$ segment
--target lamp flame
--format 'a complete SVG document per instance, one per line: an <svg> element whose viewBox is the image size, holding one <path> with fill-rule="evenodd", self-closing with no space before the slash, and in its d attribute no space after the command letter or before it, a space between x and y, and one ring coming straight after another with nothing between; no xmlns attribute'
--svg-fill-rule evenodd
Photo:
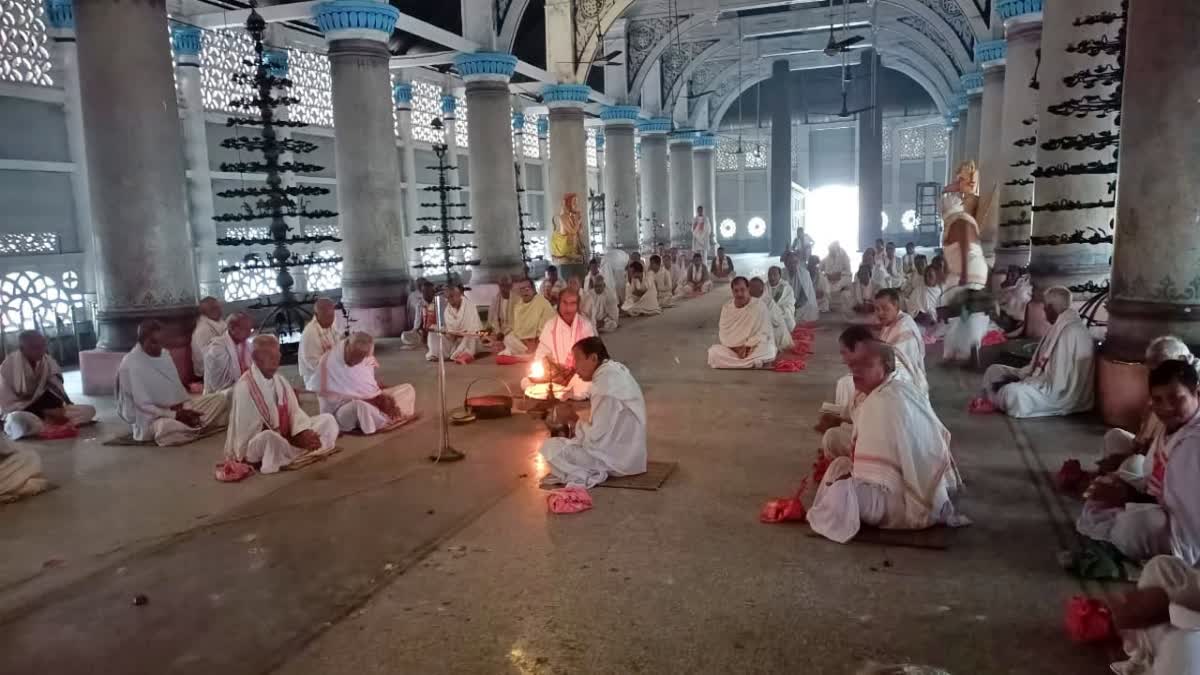
<svg viewBox="0 0 1200 675"><path fill-rule="evenodd" d="M531 365L530 370L530 377L534 379L539 379L544 377L544 367L541 360L534 360Z"/></svg>

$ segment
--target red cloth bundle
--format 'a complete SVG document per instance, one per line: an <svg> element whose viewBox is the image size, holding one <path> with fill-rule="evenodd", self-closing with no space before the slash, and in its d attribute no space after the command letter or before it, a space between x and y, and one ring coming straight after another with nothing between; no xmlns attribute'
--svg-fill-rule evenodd
<svg viewBox="0 0 1200 675"><path fill-rule="evenodd" d="M1098 599L1077 594L1069 599L1066 606L1065 621L1066 631L1072 640L1079 643L1092 643L1109 641L1117 636L1109 607Z"/></svg>
<svg viewBox="0 0 1200 675"><path fill-rule="evenodd" d="M529 360L509 355L498 354L495 359L495 363L498 365L511 365L525 363Z"/></svg>
<svg viewBox="0 0 1200 675"><path fill-rule="evenodd" d="M997 412L994 404L988 399L984 397L976 397L971 400L968 405L968 412L972 414L991 414Z"/></svg>
<svg viewBox="0 0 1200 675"><path fill-rule="evenodd" d="M997 330L991 330L985 334L981 342L981 346L991 346L1005 343L1007 339L1003 331Z"/></svg>
<svg viewBox="0 0 1200 675"><path fill-rule="evenodd" d="M43 427L42 431L38 433L38 438L42 440L55 440L73 438L79 436L79 429L74 424L66 423L67 424L53 425L48 424Z"/></svg>
<svg viewBox="0 0 1200 675"><path fill-rule="evenodd" d="M819 453L813 465L812 481L817 484L820 484L829 466L832 462L831 458L830 458L823 453Z"/></svg>
<svg viewBox="0 0 1200 675"><path fill-rule="evenodd" d="M807 477L802 482L794 496L790 498L777 498L770 500L765 504L760 512L760 522L772 524L793 521L804 521L806 517L806 511L801 498L808 485Z"/></svg>
<svg viewBox="0 0 1200 675"><path fill-rule="evenodd" d="M781 354L775 359L774 371L779 372L794 373L803 371L806 367L806 360L801 356L788 356Z"/></svg>
<svg viewBox="0 0 1200 675"><path fill-rule="evenodd" d="M222 482L238 482L255 473L255 469L251 465L234 460L228 460L216 465L214 475L216 480Z"/></svg>
<svg viewBox="0 0 1200 675"><path fill-rule="evenodd" d="M551 491L547 498L547 506L549 511L556 514L570 514L577 513L591 509L593 505L592 498L586 489L579 486L573 485L565 488Z"/></svg>
<svg viewBox="0 0 1200 675"><path fill-rule="evenodd" d="M453 361L461 365L466 365L471 363L476 359L473 355L466 353L462 353L454 358Z"/></svg>
<svg viewBox="0 0 1200 675"><path fill-rule="evenodd" d="M1061 466L1055 477L1055 483L1061 491L1069 493L1078 493L1083 491L1095 476L1084 470L1079 460L1075 459L1068 459Z"/></svg>

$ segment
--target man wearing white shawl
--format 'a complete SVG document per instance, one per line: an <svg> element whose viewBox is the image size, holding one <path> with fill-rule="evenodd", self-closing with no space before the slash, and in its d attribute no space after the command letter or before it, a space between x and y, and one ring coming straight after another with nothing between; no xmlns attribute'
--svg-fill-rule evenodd
<svg viewBox="0 0 1200 675"><path fill-rule="evenodd" d="M793 340L782 310L775 302L770 294L765 292L766 285L761 278L756 277L750 280L750 295L766 305L771 319L771 328L777 352L781 352L792 348Z"/></svg>
<svg viewBox="0 0 1200 675"><path fill-rule="evenodd" d="M997 364L990 366L983 376L982 396L987 398L995 408L1013 417L1023 418L1065 415L1090 410L1093 405L1094 344L1087 328L1076 311L1071 308L1071 292L1061 286L1044 291L1044 310L1051 329L1041 340L1029 364L1020 369Z"/></svg>
<svg viewBox="0 0 1200 675"><path fill-rule="evenodd" d="M692 251L700 254L706 259L711 256L711 246L714 240L712 225L709 220L705 215L703 206L696 206L696 215L691 224L692 240Z"/></svg>
<svg viewBox="0 0 1200 675"><path fill-rule="evenodd" d="M1026 307L1032 299L1033 289L1029 273L1022 273L1019 267L1015 265L1010 265L1005 281L1001 286L997 300L1002 314L1007 316L1014 322L1021 323L1025 321Z"/></svg>
<svg viewBox="0 0 1200 675"><path fill-rule="evenodd" d="M842 311L848 310L849 292L853 283L854 273L849 256L836 240L830 244L826 258L822 262L822 268L825 276L829 283L829 288L831 303L835 302Z"/></svg>
<svg viewBox="0 0 1200 675"><path fill-rule="evenodd" d="M29 450L14 450L6 445L0 445L0 504L39 494L50 489L51 484L42 473L42 465L39 453Z"/></svg>
<svg viewBox="0 0 1200 675"><path fill-rule="evenodd" d="M479 333L482 327L475 304L465 298L462 287L454 283L445 289L445 304L442 315L444 334L429 333L428 340L427 360L436 362L440 350L442 357L464 365L473 362L479 349Z"/></svg>
<svg viewBox="0 0 1200 675"><path fill-rule="evenodd" d="M836 542L844 543L852 539L864 524L885 529L923 529L940 523L954 526L966 524L967 520L956 512L951 497L961 486L949 447L950 434L937 417L924 393L911 384L895 377L894 349L882 342L874 342L866 352L868 357L854 361L852 369L856 389L866 395L857 412L857 422L854 426L853 457L838 457L829 465L808 514L808 522L814 531Z"/></svg>
<svg viewBox="0 0 1200 675"><path fill-rule="evenodd" d="M589 320L579 313L579 293L572 289L566 289L559 295L559 305L556 316L543 327L533 359L544 362L546 374L557 374L567 380L566 396L580 401L588 398L590 385L579 376L575 369L573 346L582 339L595 336L595 329ZM529 387L534 383L526 378L521 381L522 390Z"/></svg>
<svg viewBox="0 0 1200 675"><path fill-rule="evenodd" d="M730 279L735 273L734 263L730 257L726 255L724 247L719 246L710 266L710 275L713 280L718 281L724 281Z"/></svg>
<svg viewBox="0 0 1200 675"><path fill-rule="evenodd" d="M487 328L500 339L511 331L513 321L512 312L514 301L512 295L513 281L509 275L502 275L498 281L498 291L491 301L487 316Z"/></svg>
<svg viewBox="0 0 1200 675"><path fill-rule="evenodd" d="M260 465L261 474L275 473L306 453L332 449L339 434L338 424L332 415L325 414L309 417L300 406L291 385L278 371L281 358L279 343L273 335L259 335L252 342L252 366L239 379L232 392L232 402L225 448L226 459Z"/></svg>
<svg viewBox="0 0 1200 675"><path fill-rule="evenodd" d="M684 270L678 281L676 292L677 297L681 298L698 296L711 291L712 283L709 272L700 254L696 253L692 257L691 262Z"/></svg>
<svg viewBox="0 0 1200 675"><path fill-rule="evenodd" d="M806 266L797 253L789 252L784 255L783 261L788 275L788 282L792 289L795 300L795 323L805 323L817 321L820 315L818 303L812 281Z"/></svg>
<svg viewBox="0 0 1200 675"><path fill-rule="evenodd" d="M678 249L670 249L667 254L667 259L665 263L671 273L671 277L674 284L672 290L678 297L681 293L680 290L683 284L683 279L687 273L691 258L686 256ZM707 270L701 262L701 268Z"/></svg>
<svg viewBox="0 0 1200 675"><path fill-rule="evenodd" d="M1194 488L1200 477L1200 380L1193 364L1178 360L1167 360L1150 372L1149 381L1151 408L1165 430L1155 438L1149 451L1154 463L1149 482L1159 485L1157 492L1139 490L1133 483L1119 479L1119 474L1103 476L1094 481L1085 493L1086 503L1076 526L1079 532L1094 539L1111 542L1123 555L1140 562L1158 554L1174 555L1190 566L1200 565L1200 493Z"/></svg>
<svg viewBox="0 0 1200 675"><path fill-rule="evenodd" d="M156 320L146 320L138 328L138 343L122 360L118 369L117 386L117 412L122 419L131 425L133 440L152 441L161 446L184 445L226 424L229 407L229 396L227 390L191 398L181 382L173 361L163 348L161 340L162 325Z"/></svg>
<svg viewBox="0 0 1200 675"><path fill-rule="evenodd" d="M1119 675L1193 675L1200 671L1200 570L1175 556L1161 555L1151 559L1143 568L1134 591L1126 592L1111 603L1113 623L1120 632L1128 660L1111 664L1111 670Z"/></svg>
<svg viewBox="0 0 1200 675"><path fill-rule="evenodd" d="M597 336L580 340L573 348L576 373L591 386L591 414L589 422L580 422L571 406L559 406L555 411L553 423L574 431L568 437L554 436L543 442L539 452L545 458L549 471L544 482L583 486L590 488L612 476L638 475L645 472L647 467L646 423L647 419L645 401L639 385L624 365L610 359L603 342Z"/></svg>
<svg viewBox="0 0 1200 675"><path fill-rule="evenodd" d="M238 312L230 316L226 333L212 340L206 349L204 356L204 392L208 394L226 390L234 386L243 373L251 366L249 337L253 331L252 321L247 314Z"/></svg>
<svg viewBox="0 0 1200 675"><path fill-rule="evenodd" d="M615 290L609 287L603 276L596 276L588 290L584 291L581 303L581 312L600 333L615 331L619 324L619 317L620 309Z"/></svg>
<svg viewBox="0 0 1200 675"><path fill-rule="evenodd" d="M641 262L630 262L626 287L626 298L621 310L629 316L651 316L661 314L662 312L654 274L645 272Z"/></svg>
<svg viewBox="0 0 1200 675"><path fill-rule="evenodd" d="M771 368L777 354L769 311L764 302L751 298L748 279L738 276L731 281L733 296L722 308L719 323L719 343L711 346L708 351L708 365L715 369Z"/></svg>
<svg viewBox="0 0 1200 675"><path fill-rule="evenodd" d="M796 327L796 305L794 292L789 284L783 281L781 268L777 266L771 266L768 271L768 286L772 300L780 309L783 314L789 333Z"/></svg>
<svg viewBox="0 0 1200 675"><path fill-rule="evenodd" d="M818 313L827 312L831 311L831 288L828 280L821 270L819 257L814 255L809 257L807 267L815 292Z"/></svg>
<svg viewBox="0 0 1200 675"><path fill-rule="evenodd" d="M298 362L299 373L302 381L307 381L317 369L320 360L338 341L335 325L335 304L329 298L318 298L314 304L314 317L304 328L299 345Z"/></svg>
<svg viewBox="0 0 1200 675"><path fill-rule="evenodd" d="M212 296L201 299L198 306L200 313L191 337L191 353L193 372L197 379L202 379L204 371L204 356L207 346L216 338L224 334L227 328L226 322L222 317L222 308L220 302Z"/></svg>
<svg viewBox="0 0 1200 675"><path fill-rule="evenodd" d="M323 357L317 372L306 384L307 389L318 392L320 413L333 414L342 432L361 431L365 436L406 424L414 415L415 407L415 390L411 384L401 384L386 388L382 387L375 376L379 363L374 356L374 340L368 333L355 332Z"/></svg>
<svg viewBox="0 0 1200 675"><path fill-rule="evenodd" d="M58 425L65 424L77 426L90 422L95 416L94 406L73 404L65 391L61 369L55 360L48 354L46 337L35 331L27 330L18 334L18 350L8 355L0 366L0 415L4 415L4 430L11 440L38 435L47 423Z"/></svg>
<svg viewBox="0 0 1200 675"><path fill-rule="evenodd" d="M912 381L922 392L928 392L928 387L925 369L925 346L923 334L913 318L900 310L900 294L896 288L880 289L875 296L875 305L876 315L879 325L879 339L893 347L902 357L901 359L909 369Z"/></svg>
<svg viewBox="0 0 1200 675"><path fill-rule="evenodd" d="M566 288L566 282L560 277L558 268L554 265L549 265L545 271L544 277L539 288L540 292L551 304L556 305L558 301L559 294Z"/></svg>
<svg viewBox="0 0 1200 675"><path fill-rule="evenodd" d="M534 292L532 282L525 278L517 283L516 287L519 297L512 305L512 330L502 336L504 349L499 353L503 356L530 357L545 324L553 319L555 310L548 300L540 294Z"/></svg>
<svg viewBox="0 0 1200 675"><path fill-rule="evenodd" d="M654 276L654 282L658 298L660 308L668 308L674 306L674 289L675 285L669 269L664 266L662 259L659 255L655 254L650 257L650 268L649 272Z"/></svg>

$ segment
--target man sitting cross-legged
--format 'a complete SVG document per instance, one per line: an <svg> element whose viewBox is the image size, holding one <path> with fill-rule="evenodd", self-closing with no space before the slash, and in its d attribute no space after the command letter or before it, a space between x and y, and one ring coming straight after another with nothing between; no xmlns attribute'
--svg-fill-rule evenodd
<svg viewBox="0 0 1200 675"><path fill-rule="evenodd" d="M374 356L374 340L368 333L354 332L323 357L317 372L306 384L307 389L318 392L320 412L334 415L342 432L360 431L366 436L404 424L414 416L415 404L415 390L411 384L402 384L384 388L375 377L379 363Z"/></svg>
<svg viewBox="0 0 1200 675"><path fill-rule="evenodd" d="M632 316L648 316L662 314L654 273L645 271L641 262L633 262L628 266L626 288L626 298L621 310L626 314Z"/></svg>
<svg viewBox="0 0 1200 675"><path fill-rule="evenodd" d="M783 269L778 266L771 266L768 270L768 288L772 299L779 308L783 314L786 327L789 333L796 327L796 300L793 289L788 281L783 278Z"/></svg>
<svg viewBox="0 0 1200 675"><path fill-rule="evenodd" d="M642 391L626 366L611 359L602 341L597 337L588 337L577 342L572 349L577 376L589 385L591 390L591 414L589 423L580 423L574 408L569 405L560 405L547 420L553 435L565 427L567 436L554 435L542 443L540 454L545 458L549 472L543 484L554 483L592 487L612 476L644 474L647 466L646 409Z"/></svg>
<svg viewBox="0 0 1200 675"><path fill-rule="evenodd" d="M961 485L949 447L950 435L935 414L926 395L910 383L895 377L895 356L892 347L878 340L861 345L861 358L853 358L851 367L856 390L866 395L858 408L851 457L838 457L829 465L807 516L813 531L841 544L853 539L863 524L888 529L923 529L936 524L961 525L970 522L958 515L950 498Z"/></svg>
<svg viewBox="0 0 1200 675"><path fill-rule="evenodd" d="M1122 675L1195 675L1200 672L1200 571L1184 560L1170 555L1160 555L1151 559L1142 570L1135 590L1124 593L1111 604L1113 624L1121 631L1123 646L1128 660L1111 665L1112 672Z"/></svg>
<svg viewBox="0 0 1200 675"><path fill-rule="evenodd" d="M429 333L428 338L427 360L436 362L440 349L442 357L464 365L473 362L479 350L479 333L482 327L478 312L473 302L465 298L463 287L459 284L451 284L444 292L446 303L443 308L443 334Z"/></svg>
<svg viewBox="0 0 1200 675"><path fill-rule="evenodd" d="M879 338L890 345L896 350L898 358L907 370L912 382L923 392L928 392L928 387L925 369L925 345L922 332L912 317L900 310L900 292L894 288L886 288L875 292L875 312L879 327Z"/></svg>
<svg viewBox="0 0 1200 675"><path fill-rule="evenodd" d="M560 293L567 287L566 281L560 278L558 268L554 265L549 265L545 271L544 277L540 285L540 294L544 297L553 305L557 305Z"/></svg>
<svg viewBox="0 0 1200 675"><path fill-rule="evenodd" d="M132 426L132 438L138 441L153 441L160 446L182 445L225 425L229 408L229 391L222 391L191 398L181 382L174 363L161 344L162 324L155 320L145 320L138 327L138 343L122 360L118 369L117 388L117 411L120 417Z"/></svg>
<svg viewBox="0 0 1200 675"><path fill-rule="evenodd" d="M512 293L513 287L513 281L510 275L503 275L498 280L498 292L493 298L488 310L486 327L491 333L491 337L498 341L502 341L504 336L511 331L513 319L512 313L515 301Z"/></svg>
<svg viewBox="0 0 1200 675"><path fill-rule="evenodd" d="M1047 320L1052 324L1049 332L1042 338L1029 364L1021 369L997 364L990 366L984 374L981 396L976 405L989 405L1013 417L1022 418L1066 415L1090 410L1093 405L1094 344L1087 327L1076 311L1071 308L1071 292L1065 288L1054 287L1044 291L1044 308Z"/></svg>
<svg viewBox="0 0 1200 675"><path fill-rule="evenodd" d="M772 368L777 354L769 310L763 302L750 296L749 281L744 277L738 276L731 281L733 297L722 308L719 323L719 343L710 347L708 351L708 363L711 368L722 369Z"/></svg>
<svg viewBox="0 0 1200 675"><path fill-rule="evenodd" d="M609 287L603 276L596 276L591 281L590 288L584 291L581 303L581 313L588 318L600 333L615 331L619 324L619 304L615 290Z"/></svg>
<svg viewBox="0 0 1200 675"><path fill-rule="evenodd" d="M210 296L202 299L198 304L199 314L191 339L191 355L194 375L197 380L202 380L204 371L204 355L208 345L216 338L224 334L227 329L227 324L223 317L223 312L221 304L216 298Z"/></svg>
<svg viewBox="0 0 1200 675"><path fill-rule="evenodd" d="M575 371L573 347L579 340L596 335L594 327L588 319L579 313L579 296L577 291L567 288L560 293L558 310L555 318L545 325L540 336L533 359L544 362L546 374L554 379L557 383L566 385L566 396L580 400L588 398L590 386ZM523 390L534 384L526 378L521 383Z"/></svg>
<svg viewBox="0 0 1200 675"><path fill-rule="evenodd" d="M261 473L275 473L305 453L333 448L339 432L338 424L332 415L324 413L311 418L303 411L289 382L278 371L281 355L278 339L269 335L259 335L252 340L252 365L233 388L231 409L225 451L226 458L260 466Z"/></svg>
<svg viewBox="0 0 1200 675"><path fill-rule="evenodd" d="M333 301L327 298L319 298L314 302L314 317L304 328L300 343L297 363L302 381L307 381L316 370L322 357L339 341L335 327L336 307Z"/></svg>
<svg viewBox="0 0 1200 675"><path fill-rule="evenodd" d="M1102 476L1094 481L1085 493L1086 503L1076 526L1079 532L1093 539L1109 542L1128 558L1141 561L1158 554L1173 554L1191 567L1200 563L1200 493L1195 487L1200 479L1200 380L1193 365L1179 360L1166 360L1149 374L1150 399L1153 412L1165 427L1163 433L1157 436L1149 453L1157 458L1152 476L1156 474L1161 487L1157 495L1143 490L1113 474Z"/></svg>
<svg viewBox="0 0 1200 675"><path fill-rule="evenodd" d="M712 287L709 270L705 265L701 253L693 253L690 264L686 266L677 283L676 296L682 298L699 296L710 291Z"/></svg>
<svg viewBox="0 0 1200 675"><path fill-rule="evenodd" d="M674 289L675 285L670 270L663 263L662 257L656 254L650 257L650 268L649 273L653 274L655 287L658 295L658 301L661 308L668 308L674 306Z"/></svg>
<svg viewBox="0 0 1200 675"><path fill-rule="evenodd" d="M500 352L500 356L531 357L536 345L544 325L555 317L554 307L541 295L534 292L532 281L523 278L516 285L518 297L512 308L512 330L503 336L504 349Z"/></svg>
<svg viewBox="0 0 1200 675"><path fill-rule="evenodd" d="M35 331L27 330L18 334L18 350L8 355L0 366L0 412L5 418L4 431L11 439L16 440L41 433L46 424L79 426L93 420L96 412L94 406L73 404L65 391L62 372L56 361L48 354L46 337Z"/></svg>
<svg viewBox="0 0 1200 675"><path fill-rule="evenodd" d="M204 392L208 394L227 390L233 387L244 372L248 370L251 364L249 339L253 331L253 324L249 315L239 312L229 316L227 331L222 335L212 340L206 349L204 357Z"/></svg>
<svg viewBox="0 0 1200 675"><path fill-rule="evenodd" d="M722 282L730 279L735 273L734 263L731 258L727 255L724 247L718 247L716 255L713 259L710 266L710 273L713 280Z"/></svg>
<svg viewBox="0 0 1200 675"><path fill-rule="evenodd" d="M750 293L752 297L766 305L771 321L772 335L774 339L777 352L781 352L792 348L794 343L782 309L776 304L771 294L765 292L767 284L760 278L756 277L750 280Z"/></svg>

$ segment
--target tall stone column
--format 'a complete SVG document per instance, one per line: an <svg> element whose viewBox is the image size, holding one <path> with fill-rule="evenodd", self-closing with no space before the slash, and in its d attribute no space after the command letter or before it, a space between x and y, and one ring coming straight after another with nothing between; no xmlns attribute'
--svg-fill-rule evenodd
<svg viewBox="0 0 1200 675"><path fill-rule="evenodd" d="M717 211L715 201L715 164L714 159L716 147L716 135L710 132L704 132L696 135L693 144L692 166L693 170L693 199L696 206L702 206L706 217L715 234Z"/></svg>
<svg viewBox="0 0 1200 675"><path fill-rule="evenodd" d="M792 117L790 91L790 66L786 58L772 62L772 72L769 84L769 104L771 116L771 137L768 172L769 188L769 207L770 215L768 228L771 255L780 255L791 245L791 131Z"/></svg>
<svg viewBox="0 0 1200 675"><path fill-rule="evenodd" d="M1200 179L1200 108L1195 104L1200 85L1200 40L1200 7L1171 0L1137 0L1127 13L1114 260L1108 309L1109 325L1099 366L1098 397L1105 419L1119 421L1136 420L1145 402L1145 370L1139 364L1149 340L1165 334L1177 335L1195 349L1200 343L1200 229L1200 202L1192 196Z"/></svg>
<svg viewBox="0 0 1200 675"><path fill-rule="evenodd" d="M970 119L969 108L965 93L960 93L956 98L958 121L957 127L955 154L959 162L971 159L967 155L967 130L970 124Z"/></svg>
<svg viewBox="0 0 1200 675"><path fill-rule="evenodd" d="M396 336L407 328L406 304L409 276L403 222L399 159L394 143L394 118L387 43L398 17L398 11L386 3L369 0L331 0L316 6L313 17L328 42L332 85L332 101L336 143L335 158L340 231L343 241L342 301L357 322L356 329L378 336Z"/></svg>
<svg viewBox="0 0 1200 675"><path fill-rule="evenodd" d="M660 117L642 121L638 127L641 137L641 211L640 215L642 248L649 251L655 244L667 244L670 240L670 190L668 186L668 160L667 139L671 126L671 119Z"/></svg>
<svg viewBox="0 0 1200 675"><path fill-rule="evenodd" d="M967 103L965 123L963 131L965 135L962 154L963 159L968 160L979 161L981 137L983 78L981 72L973 72L961 76L960 81ZM950 171L954 171L954 167L949 167Z"/></svg>
<svg viewBox="0 0 1200 675"><path fill-rule="evenodd" d="M857 127L858 149L859 230L859 248L864 250L873 244L874 240L882 235L883 180L882 167L882 105L878 105L879 73L881 68L878 53L873 49L869 48L862 51L861 62L857 69L856 77L861 95L859 106L874 106L858 115Z"/></svg>
<svg viewBox="0 0 1200 675"><path fill-rule="evenodd" d="M167 15L162 0L77 0L74 7L78 38L78 66L87 167L95 231L98 307L99 351L126 351L136 342L136 325L145 318L155 318L186 323L194 316L197 297L192 244L187 219L183 152L184 140L180 124L167 33ZM105 369L111 360L100 357L80 365L87 372L93 364ZM84 372L85 389L90 373Z"/></svg>
<svg viewBox="0 0 1200 675"><path fill-rule="evenodd" d="M669 154L669 219L670 245L674 247L691 247L691 233L690 226L694 211L692 145L694 131L677 131L671 133L668 140Z"/></svg>
<svg viewBox="0 0 1200 675"><path fill-rule="evenodd" d="M201 70L200 55L203 33L200 28L175 23L171 27L171 38L174 49L184 138L184 155L187 171L187 192L188 210L200 295L223 298L223 286L218 266L217 234L214 220L214 203L201 84Z"/></svg>
<svg viewBox="0 0 1200 675"><path fill-rule="evenodd" d="M602 130L597 130L595 138L596 147L597 165L596 169L597 173L597 185L596 192L603 195L606 191L606 185L604 168L606 164L606 133Z"/></svg>
<svg viewBox="0 0 1200 675"><path fill-rule="evenodd" d="M606 248L630 252L639 250L637 202L638 178L635 167L635 140L634 136L639 110L636 106L606 106L601 110L600 117L604 123L606 142L606 157L603 169L605 193Z"/></svg>
<svg viewBox="0 0 1200 675"><path fill-rule="evenodd" d="M87 156L82 113L73 0L47 0L45 7L47 26L53 45L51 51L57 78L63 87L68 150L75 171L71 174L72 195L75 206L79 238L79 248L83 260L80 272L80 290L95 292L97 286L95 256L94 228L88 178Z"/></svg>
<svg viewBox="0 0 1200 675"><path fill-rule="evenodd" d="M550 167L550 180L547 191L547 199L550 205L552 214L557 214L562 207L565 196L573 192L577 197L576 205L580 210L586 229L587 215L587 171L586 138L583 109L590 94L590 89L587 85L571 84L546 85L543 91L543 100L549 109ZM546 223L547 241L554 228L552 218ZM588 247L586 234L584 239L585 253Z"/></svg>
<svg viewBox="0 0 1200 675"><path fill-rule="evenodd" d="M393 100L396 110L401 147L400 154L403 180L406 185L403 196L405 221L403 231L407 234L418 228L416 218L419 211L419 200L416 182L415 143L412 124L412 85L408 82L402 82L393 87Z"/></svg>
<svg viewBox="0 0 1200 675"><path fill-rule="evenodd" d="M991 206L983 222L979 223L981 232L981 244L989 265L995 267L996 258L995 251L998 244L999 200L999 188L1004 179L1001 139L1003 124L1003 105L1006 68L1006 44L1002 39L975 44L975 61L983 74L983 90L981 102L980 143L977 166L979 174L979 187L981 198L990 200Z"/></svg>
<svg viewBox="0 0 1200 675"><path fill-rule="evenodd" d="M540 170L542 181L543 198L542 202L543 206L541 214L536 214L545 228L550 227L554 213L554 208L549 199L550 167L549 122L547 115L539 115L536 121L539 146L539 155L541 159ZM547 260L549 255L548 247L545 253ZM546 238L543 232L543 239Z"/></svg>
<svg viewBox="0 0 1200 675"><path fill-rule="evenodd" d="M1006 75L1004 87L1003 119L1001 138L1002 173L1004 177L999 193L999 243L996 250L996 266L1002 270L1013 264L1024 267L1029 263L1033 196L1033 170L1036 163L1037 119L1038 91L1031 87L1038 61L1037 53L1041 36L1041 1L1006 1L997 5L997 11L1004 20L1006 36Z"/></svg>
<svg viewBox="0 0 1200 675"><path fill-rule="evenodd" d="M456 97L448 91L441 96L441 103L442 119L444 127L444 141L447 147L447 162L451 168L447 173L447 180L449 185L461 188L460 159L457 128L458 118ZM452 214L457 216L460 209L452 209Z"/></svg>
<svg viewBox="0 0 1200 675"><path fill-rule="evenodd" d="M961 160L959 139L960 131L960 123L954 112L946 114L944 119L948 137L947 146L947 153L949 161L949 167L948 171L952 173Z"/></svg>
<svg viewBox="0 0 1200 675"><path fill-rule="evenodd" d="M481 261L472 277L480 283L495 283L503 275L522 275L523 260L517 223L518 204L515 189L515 172L511 128L511 107L508 84L517 64L516 57L507 53L478 52L469 54L459 54L455 59L456 68L466 84L465 99L471 114L471 122L468 127L468 147L471 187L469 199L476 246Z"/></svg>
<svg viewBox="0 0 1200 675"><path fill-rule="evenodd" d="M1071 99L1095 95L1107 98L1118 95L1115 84L1098 83L1085 90L1081 83L1071 87L1063 80L1079 73L1117 66L1117 55L1101 53L1095 56L1067 51L1068 47L1083 40L1098 40L1114 31L1111 25L1073 26L1075 20L1091 14L1121 11L1121 0L1088 0L1069 3L1050 2L1045 5L1041 43L1043 57L1039 74L1039 141L1034 191L1037 203L1033 206L1033 239L1030 268L1035 291L1058 285L1068 286L1082 295L1098 292L1108 281L1112 251L1112 221L1114 214L1117 164L1116 143L1100 148L1077 149L1072 141L1086 135L1111 135L1117 132L1116 115L1109 111L1100 116L1093 112L1079 118L1074 106L1060 107ZM1091 173L1090 163L1101 165L1103 173ZM1098 234L1107 241L1082 241Z"/></svg>

